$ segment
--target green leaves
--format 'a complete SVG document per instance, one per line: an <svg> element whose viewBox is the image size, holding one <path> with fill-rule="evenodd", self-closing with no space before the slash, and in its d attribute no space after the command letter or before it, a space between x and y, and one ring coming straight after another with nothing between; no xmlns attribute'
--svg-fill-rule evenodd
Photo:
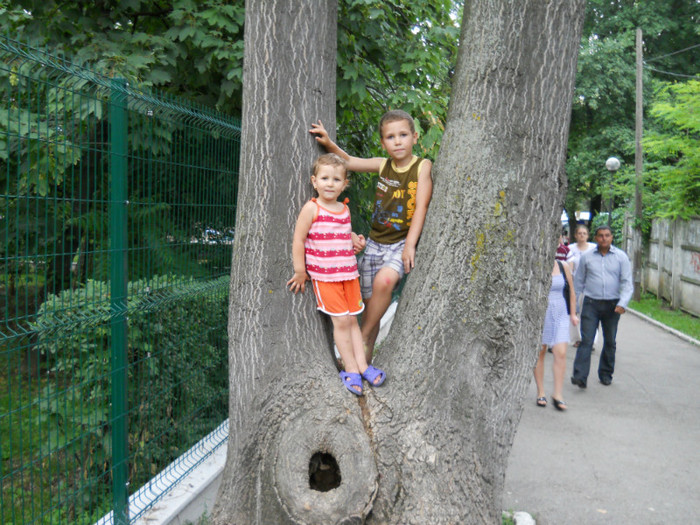
<svg viewBox="0 0 700 525"><path fill-rule="evenodd" d="M226 416L228 379L226 326L229 278L225 277L208 283L182 276L165 275L128 283L128 386L130 478L132 492L218 424ZM67 481L70 489L85 498L76 510L98 506L109 493L111 458L111 403L109 282L89 280L83 287L48 296L40 308L35 328L37 348L42 352L42 386L29 401L33 405L34 428L40 429L44 438L27 447L27 454L62 462L59 468L44 471L44 475ZM70 473L76 471L80 477L79 491ZM41 501L50 501L51 493L44 492ZM56 504L64 512L71 511Z"/></svg>
<svg viewBox="0 0 700 525"><path fill-rule="evenodd" d="M690 193L679 192L687 198L692 198L693 177L687 176L674 181L663 174L676 173L677 164L693 166L691 159L679 163L680 158L692 158L692 152L698 148L685 142L692 124L693 108L664 105L669 102L657 88L660 82L695 74L700 48L691 48L697 41L697 21L700 16L700 3L677 0L662 2L610 2L606 0L588 0L587 15L579 56L568 148L567 171L569 184L566 201L567 211L584 210L599 211L601 198L605 202L614 194L615 205L622 210L630 207L634 193L635 117L635 82L636 72L635 33L638 26L643 30L645 68L643 101L644 105L645 173L644 204L647 216L658 213L663 214L675 210L684 215L688 207L664 192L674 187L673 193L685 184ZM612 178L603 165L605 159L613 155L623 160L623 166ZM666 113L662 119L659 112Z"/></svg>
<svg viewBox="0 0 700 525"><path fill-rule="evenodd" d="M450 91L449 77L456 58L460 1L436 0L413 2L399 0L384 2L365 0L347 0L339 4L338 65L338 110L339 140L353 153L362 156L382 155L375 129L382 114L389 109L403 109L418 119L418 128L428 131L436 122L444 126ZM437 155L437 143L434 136L427 140L422 134L417 153L433 158Z"/></svg>
<svg viewBox="0 0 700 525"><path fill-rule="evenodd" d="M374 0L345 0L339 2L338 28L337 123L338 127L337 138L342 147L353 154L361 157L384 156L377 127L381 115L390 109L403 109L414 117L420 141L414 151L418 155L434 159L437 155L445 123L450 93L450 76L456 60L462 1L430 0L418 2L403 0L382 1ZM355 228L365 234L369 229L368 220L371 214L375 180L372 174L352 174L352 183L348 190Z"/></svg>
<svg viewBox="0 0 700 525"><path fill-rule="evenodd" d="M649 186L658 188L659 196L657 210L658 216L673 218L687 218L700 212L700 81L692 80L681 83L664 85L658 94L650 112L658 124L658 128L647 135L644 141L644 152L653 163L647 173L649 179Z"/></svg>
<svg viewBox="0 0 700 525"><path fill-rule="evenodd" d="M230 114L240 112L241 73L230 76L228 71L241 69L243 53L244 0L229 2L218 0L178 0L161 4L143 0L132 0L115 3L106 12L100 2L58 2L54 0L35 2L25 11L26 1L7 1L8 11L13 14L4 18L2 30L30 44L50 48L57 52L63 52L75 62L85 64L108 75L139 82L143 86L158 87L177 95L204 104L214 106ZM239 83L229 82L235 78Z"/></svg>

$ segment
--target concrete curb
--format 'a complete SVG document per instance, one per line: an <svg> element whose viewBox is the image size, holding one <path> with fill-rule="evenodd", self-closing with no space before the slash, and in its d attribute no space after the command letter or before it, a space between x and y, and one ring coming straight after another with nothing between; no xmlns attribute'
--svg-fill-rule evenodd
<svg viewBox="0 0 700 525"><path fill-rule="evenodd" d="M210 512L213 508L221 481L226 458L227 446L223 445L186 476L181 479L170 490L139 518L131 523L135 525L179 525L196 524L205 513Z"/></svg>

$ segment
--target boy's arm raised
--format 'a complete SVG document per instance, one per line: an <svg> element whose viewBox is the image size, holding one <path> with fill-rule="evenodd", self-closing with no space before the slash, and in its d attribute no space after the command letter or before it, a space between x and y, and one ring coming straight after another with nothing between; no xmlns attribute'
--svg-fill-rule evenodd
<svg viewBox="0 0 700 525"><path fill-rule="evenodd" d="M429 204L432 196L432 179L431 175L432 165L431 161L426 159L421 165L418 179L416 195L415 210L411 222L402 256L405 272L408 273L415 267L415 255L416 247L422 231Z"/></svg>
<svg viewBox="0 0 700 525"><path fill-rule="evenodd" d="M347 170L357 172L379 172L382 163L385 159L377 157L373 158L362 158L350 156L335 143L330 138L325 128L320 120L316 123L312 123L309 132L315 135L316 141L330 153L336 154L346 160L346 166Z"/></svg>

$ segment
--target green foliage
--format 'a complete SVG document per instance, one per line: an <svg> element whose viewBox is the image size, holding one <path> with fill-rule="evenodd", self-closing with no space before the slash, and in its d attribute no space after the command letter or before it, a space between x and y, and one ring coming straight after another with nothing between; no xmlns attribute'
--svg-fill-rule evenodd
<svg viewBox="0 0 700 525"><path fill-rule="evenodd" d="M41 438L25 446L28 459L14 447L2 470L26 469L43 481L31 498L22 498L23 487L3 479L3 499L26 507L18 516L37 516L40 511L55 522L93 522L109 508L111 465L109 285L106 281L110 263L108 214L109 132L103 83L91 83L80 75L61 75L44 63L18 59L8 52L0 67L0 90L6 97L0 124L0 182L5 189L1 202L0 223L6 234L0 238L0 256L5 272L3 295L11 329L31 323L39 335L30 345L42 355L41 389L32 396L30 407L13 418ZM226 312L228 277L218 280L216 289L189 278L150 278L129 283L129 384L144 387L129 389L130 486L135 489L186 448L207 433L226 416ZM170 99L150 100L160 119L138 108L130 108L127 228L128 262L131 279L169 270L199 277L225 274L230 263L230 244L223 239L202 243L203 230L214 227L226 233L233 223L236 184L232 166L238 140L209 132L211 118L200 131L189 112L186 125L177 118ZM83 277L70 276L70 288L49 285L50 267L59 261L69 270L74 263ZM30 395L22 390L12 395Z"/></svg>
<svg viewBox="0 0 700 525"><path fill-rule="evenodd" d="M205 512L198 518L196 522L187 521L183 524L185 525L212 525L213 522L211 517L210 517L205 508Z"/></svg>
<svg viewBox="0 0 700 525"><path fill-rule="evenodd" d="M700 3L681 0L671 0L667 2L610 2L606 0L589 0L579 56L568 149L567 172L569 183L566 199L566 210L590 210L598 213L613 193L615 207L630 209L634 190L635 79L636 75L635 33L638 26L643 32L645 66L644 73L644 113L649 116L658 83L678 75L695 75L695 65L700 59L700 49L693 47L697 42L697 21L700 17ZM654 206L666 197L653 195L660 185L657 180L645 187L644 206ZM622 169L615 173L613 183L603 164L609 156L617 156L622 162ZM661 158L645 158L645 171L674 162L671 157ZM645 136L653 135L660 121L645 118ZM667 137L685 134L681 129L666 125Z"/></svg>
<svg viewBox="0 0 700 525"><path fill-rule="evenodd" d="M515 525L515 522L513 516L514 513L511 511L503 511L502 514L502 525Z"/></svg>
<svg viewBox="0 0 700 525"><path fill-rule="evenodd" d="M209 105L231 114L241 113L244 0L175 0L159 2L132 0L107 5L102 2L26 1L7 1L1 30L32 45L47 47L95 70ZM382 156L376 129L380 116L388 109L402 108L414 116L420 136L417 154L435 159L444 128L450 91L450 78L456 58L462 0L426 0L419 2L404 0L339 0L337 107L338 139L347 150L358 156ZM375 181L369 174L354 175L350 192L353 214L367 229ZM160 140L153 148L162 147ZM0 159L4 148L0 143ZM81 157L76 150L73 158Z"/></svg>
<svg viewBox="0 0 700 525"><path fill-rule="evenodd" d="M462 2L450 0L429 0L418 2L403 0L380 1L376 0L340 0L339 5L337 103L338 142L351 154L362 157L384 156L379 140L378 123L382 114L391 109L403 109L414 117L420 142L414 150L417 155L435 159L445 125L450 92L450 79L456 60ZM368 232L376 179L375 174L352 174L349 192L355 229L364 233Z"/></svg>
<svg viewBox="0 0 700 525"><path fill-rule="evenodd" d="M657 191L656 214L661 217L688 219L692 215L700 215L700 81L691 80L686 82L664 85L656 97L650 113L659 126L644 139L644 150L650 165L646 172L648 187Z"/></svg>
<svg viewBox="0 0 700 525"><path fill-rule="evenodd" d="M459 3L448 0L431 0L420 2L401 0L385 1L347 0L339 3L338 59L338 113L339 129L343 136L348 136L357 153L366 156L380 153L377 125L380 116L389 109L403 109L414 117L420 135L419 154L434 158L444 124L450 89L450 77L456 58L459 29L455 20L459 15ZM430 131L437 126L437 131Z"/></svg>
<svg viewBox="0 0 700 525"><path fill-rule="evenodd" d="M130 490L134 491L223 420L227 411L227 331L228 277L206 285L189 277L161 276L129 283L127 311L128 323L128 437ZM108 495L111 481L111 357L109 299L109 283L89 280L83 288L63 291L58 295L52 295L40 306L35 326L40 327L37 348L44 358L48 380L37 394L36 424L42 426L46 433L42 450L35 452L43 457L60 455L70 459L70 472L57 472L68 491L79 485L86 506Z"/></svg>
<svg viewBox="0 0 700 525"><path fill-rule="evenodd" d="M148 87L155 87L231 114L239 113L242 79L244 2L216 0L176 0L156 2L144 0L131 0L119 2L68 2L56 0L28 1L7 0L1 29L21 41L70 57L73 63L84 64L111 77L121 77Z"/></svg>
<svg viewBox="0 0 700 525"><path fill-rule="evenodd" d="M614 209L610 215L610 219L608 219L608 212L598 214L592 219L590 229L592 234L599 227L605 225L610 226L613 235L614 243L618 245L622 242L623 237L624 217L625 209Z"/></svg>
<svg viewBox="0 0 700 525"><path fill-rule="evenodd" d="M45 69L35 68L31 61L23 60L10 61L10 56L4 52L0 68L0 93L4 101L0 113L0 184L4 189L0 201L0 223L5 233L0 240L0 255L8 260L8 268L11 272L20 270L21 261L16 255L29 252L40 253L44 244L60 242L64 222L73 216L77 195L63 192L67 180L75 170L84 152L82 145L75 138L82 135L82 125L66 126L64 118L68 118L77 113L82 113L87 119L96 112L94 105L85 106L83 98L65 96L65 90L56 89ZM41 80L32 84L28 78L35 70ZM48 199L49 194L56 198Z"/></svg>
<svg viewBox="0 0 700 525"><path fill-rule="evenodd" d="M108 242L108 204L111 143L109 121L111 80L66 62L55 68L51 65L61 62L53 56L32 60L4 49L0 75L0 91L8 102L0 111L0 184L5 190L0 199L0 225L6 234L0 238L0 252L11 273L19 273L27 255L43 253L42 268L47 272L47 290L56 293L74 281L83 281L88 272L94 279L107 279L109 259ZM128 190L131 204L128 209L130 258L129 263L132 278L168 271L199 276L215 266L220 269L228 266L229 250L190 246L208 227L224 232L234 227L238 139L218 133L208 114L197 120L190 110L170 97L157 98L132 86L128 94ZM42 51L22 45L21 52L40 56ZM70 270L75 261L79 270L72 276Z"/></svg>

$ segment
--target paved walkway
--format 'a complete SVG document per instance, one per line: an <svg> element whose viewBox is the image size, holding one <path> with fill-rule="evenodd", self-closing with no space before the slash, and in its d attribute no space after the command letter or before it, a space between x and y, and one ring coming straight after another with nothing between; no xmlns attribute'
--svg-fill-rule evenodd
<svg viewBox="0 0 700 525"><path fill-rule="evenodd" d="M534 379L529 387L525 407L511 453L506 477L503 509L529 512L539 525L594 524L652 524L693 523L700 519L700 348L629 313L621 318L618 331L616 369L612 385L607 387L597 382L598 351L594 352L587 390L581 390L569 382L576 349L569 347L564 392L569 409L566 413L557 412L550 402L545 409L535 406L536 390ZM547 353L545 387L549 399L552 383L552 355Z"/></svg>

